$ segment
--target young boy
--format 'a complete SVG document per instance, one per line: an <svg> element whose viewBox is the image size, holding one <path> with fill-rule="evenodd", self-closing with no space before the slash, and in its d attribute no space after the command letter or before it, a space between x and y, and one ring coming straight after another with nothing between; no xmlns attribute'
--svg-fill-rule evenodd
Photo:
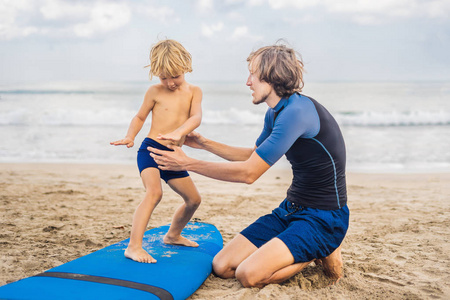
<svg viewBox="0 0 450 300"><path fill-rule="evenodd" d="M162 40L152 47L150 54L150 80L154 75L159 77L161 83L150 86L145 95L143 103L138 112L132 120L125 138L111 143L111 145L125 145L129 148L133 147L135 137L141 129L148 115L152 111L151 128L138 151L137 160L139 170L146 192L144 199L136 209L133 220L129 245L125 252L125 256L138 262L151 263L156 263L155 259L142 248L143 236L153 211L162 198L161 178L165 181L171 188L183 198L184 203L175 211L171 225L167 233L163 239L164 243L194 247L198 247L197 243L181 236L181 231L189 221L200 204L201 198L193 182L186 171L160 171L146 147L150 146L160 149L170 150L167 145L171 144L181 146L186 136L201 124L202 112L201 108L202 92L200 88L185 82L185 72L192 72L192 61L191 56L179 42L172 40Z"/></svg>

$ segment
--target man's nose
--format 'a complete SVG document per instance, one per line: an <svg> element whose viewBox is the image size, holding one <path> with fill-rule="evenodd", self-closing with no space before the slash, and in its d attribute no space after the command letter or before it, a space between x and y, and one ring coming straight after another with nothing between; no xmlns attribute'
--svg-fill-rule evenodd
<svg viewBox="0 0 450 300"><path fill-rule="evenodd" d="M251 86L252 83L251 78L250 76L249 76L246 83L247 86Z"/></svg>

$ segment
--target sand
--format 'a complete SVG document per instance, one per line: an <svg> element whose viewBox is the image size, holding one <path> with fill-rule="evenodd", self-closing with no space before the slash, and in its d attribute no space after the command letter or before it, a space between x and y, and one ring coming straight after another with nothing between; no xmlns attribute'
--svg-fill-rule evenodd
<svg viewBox="0 0 450 300"><path fill-rule="evenodd" d="M350 228L342 247L345 275L337 285L330 285L320 266L311 265L283 284L273 284L260 289L243 287L234 279L224 280L211 275L190 299L438 299L450 299L450 173L431 174L348 174L349 207L351 212ZM29 164L0 164L0 285L31 276L129 237L130 226L132 215L144 192L136 167L131 165ZM243 228L261 215L270 212L284 197L291 178L290 171L271 170L252 185L220 182L194 174L192 176L202 196L202 203L194 217L213 224L221 231L225 244ZM154 212L148 228L170 223L173 212L182 200L164 184L163 200Z"/></svg>

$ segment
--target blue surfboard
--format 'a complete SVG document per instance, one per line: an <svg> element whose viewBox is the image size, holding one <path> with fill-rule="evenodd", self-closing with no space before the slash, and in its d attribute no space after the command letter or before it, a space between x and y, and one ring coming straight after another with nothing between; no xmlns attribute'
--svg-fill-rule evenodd
<svg viewBox="0 0 450 300"><path fill-rule="evenodd" d="M214 225L200 222L190 222L182 232L183 236L198 243L200 247L196 248L163 244L162 240L170 225L163 226L149 230L145 233L143 247L157 260L156 264L139 263L124 257L124 251L128 245L129 239L122 241L39 274L0 287L0 299L31 299L36 300L69 299L159 299L163 300L174 299L185 299L194 293L211 273L213 257L223 248L222 236Z"/></svg>

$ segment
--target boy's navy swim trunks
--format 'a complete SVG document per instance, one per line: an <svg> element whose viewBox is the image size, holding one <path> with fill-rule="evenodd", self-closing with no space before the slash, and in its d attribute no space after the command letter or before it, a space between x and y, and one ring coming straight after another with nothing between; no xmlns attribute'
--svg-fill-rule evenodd
<svg viewBox="0 0 450 300"><path fill-rule="evenodd" d="M158 168L158 165L150 155L150 151L146 150L148 146L162 150L174 151L159 143L152 139L147 137L142 143L138 151L137 158L137 163L140 174L145 169L150 167L154 168ZM160 170L160 176L166 183L170 180L176 178L181 178L189 176L189 173L186 171L174 171Z"/></svg>
<svg viewBox="0 0 450 300"><path fill-rule="evenodd" d="M294 258L295 263L302 262L308 262L314 259L318 259L326 257L339 247L344 238L348 228L349 222L349 211L347 205L339 209L333 210L324 210L297 206L286 200L284 200L279 207L273 210L272 213L261 217L240 233L244 236L258 248L275 237L283 241L290 251Z"/></svg>

